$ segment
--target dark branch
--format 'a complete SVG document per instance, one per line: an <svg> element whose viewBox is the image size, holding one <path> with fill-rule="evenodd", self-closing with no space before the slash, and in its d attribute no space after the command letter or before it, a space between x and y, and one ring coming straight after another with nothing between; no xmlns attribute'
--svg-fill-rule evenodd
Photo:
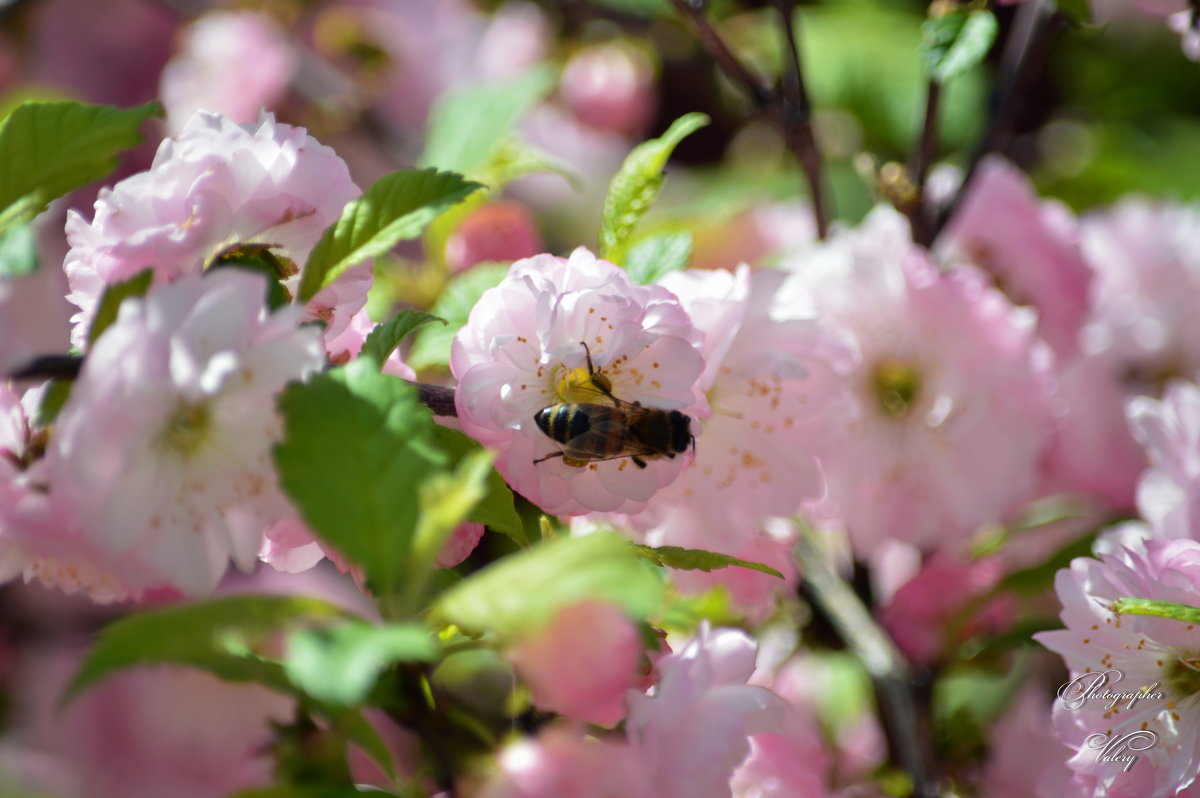
<svg viewBox="0 0 1200 798"><path fill-rule="evenodd" d="M973 152L959 188L951 202L939 211L936 217L930 240L936 240L966 196L979 164L986 155L1003 150L1011 140L1020 104L1017 100L1030 86L1035 76L1039 73L1055 37L1065 23L1063 17L1055 12L1045 0L1031 0L1020 7L1013 28L1006 41L1000 64L1000 76L991 98L991 112L985 133Z"/></svg>
<svg viewBox="0 0 1200 798"><path fill-rule="evenodd" d="M924 118L912 171L912 178L916 192L917 198L913 221L913 234L915 242L927 247L932 243L933 232L929 204L926 200L925 191L929 171L937 156L939 104L941 91L940 83L931 79L928 83Z"/></svg>
<svg viewBox="0 0 1200 798"><path fill-rule="evenodd" d="M833 570L814 539L815 532L802 526L794 553L804 580L803 587L806 594L861 662L873 681L890 748L897 763L913 779L913 798L936 798L937 792L932 777L931 731L914 693L918 687L903 656L850 587Z"/></svg>
<svg viewBox="0 0 1200 798"><path fill-rule="evenodd" d="M782 131L788 147L804 172L808 185L818 237L824 238L827 232L827 221L820 176L821 159L811 125L809 102L801 74L798 48L793 27L793 2L786 0L777 6L785 19L786 37L792 63L785 69L784 94L768 87L736 57L704 14L702 0L669 0L684 19L688 20L698 40L720 69L735 83L741 86L749 96L756 111L771 119Z"/></svg>
<svg viewBox="0 0 1200 798"><path fill-rule="evenodd" d="M50 379L73 380L78 378L85 358L80 355L44 355L35 358L8 375L9 380L43 380ZM450 387L417 382L420 399L436 416L456 416L455 390Z"/></svg>
<svg viewBox="0 0 1200 798"><path fill-rule="evenodd" d="M8 375L8 379L15 380L36 380L55 379L72 380L78 377L83 364L83 355L43 355L34 358Z"/></svg>

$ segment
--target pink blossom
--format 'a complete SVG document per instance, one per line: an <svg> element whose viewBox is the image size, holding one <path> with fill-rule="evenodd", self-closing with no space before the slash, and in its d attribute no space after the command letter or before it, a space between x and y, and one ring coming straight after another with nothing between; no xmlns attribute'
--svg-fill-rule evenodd
<svg viewBox="0 0 1200 798"><path fill-rule="evenodd" d="M562 608L545 627L520 640L512 651L511 657L521 678L529 685L534 703L540 707L574 719L607 726L615 725L625 714L624 700L626 691L634 687L642 651L640 636L628 617L616 606L596 601L584 601Z"/></svg>
<svg viewBox="0 0 1200 798"><path fill-rule="evenodd" d="M452 271L463 271L479 263L488 261L507 262L532 256L542 249L542 240L534 216L525 205L512 201L501 201L485 205L473 211L461 223L447 242L446 259Z"/></svg>
<svg viewBox="0 0 1200 798"><path fill-rule="evenodd" d="M620 42L606 42L582 48L571 56L563 70L560 93L564 101L578 119L591 127L618 132L627 135L636 135L644 129L654 110L654 68L646 54L630 45Z"/></svg>
<svg viewBox="0 0 1200 798"><path fill-rule="evenodd" d="M979 634L996 634L1007 630L1016 618L1015 601L1009 596L997 596L983 605L973 606L973 602L986 596L1003 575L1003 565L996 559L962 562L940 552L933 555L913 578L897 590L881 613L881 620L901 650L910 660L922 664L936 663L948 652L948 648Z"/></svg>
<svg viewBox="0 0 1200 798"><path fill-rule="evenodd" d="M980 781L984 798L1062 798L1067 794L1066 783L1072 776L1065 763L1070 752L1055 737L1051 723L1050 697L1034 687L1022 688L1006 712L990 729L990 753Z"/></svg>
<svg viewBox="0 0 1200 798"><path fill-rule="evenodd" d="M40 388L28 390L22 396L0 382L0 581L21 577L27 583L35 580L69 594L83 590L93 601L106 603L140 596L146 576L136 557L114 560L83 536L74 506L63 498L60 491L52 491L42 451L46 445L47 431L34 426L35 414L45 392Z"/></svg>
<svg viewBox="0 0 1200 798"><path fill-rule="evenodd" d="M81 695L60 715L55 704L80 658L64 650L36 650L20 672L12 695L16 701L13 720L22 733L22 759L38 754L48 760L45 774L32 773L32 790L54 789L57 798L220 798L237 791L271 785L273 764L268 751L272 722L286 722L292 714L292 700L256 685L226 683L202 672L177 668L135 669L116 674Z"/></svg>
<svg viewBox="0 0 1200 798"><path fill-rule="evenodd" d="M1131 597L1193 605L1200 605L1200 543L1190 540L1137 540L1127 535L1125 542L1097 559L1079 558L1056 576L1055 588L1063 607L1061 618L1066 629L1040 633L1034 638L1063 657L1077 686L1085 688L1104 675L1107 689L1130 694L1145 687L1147 694L1141 700L1112 702L1095 697L1082 698L1068 691L1061 694L1052 711L1058 739L1075 751L1067 766L1085 781L1093 779L1095 796L1130 795L1129 785L1137 783L1141 798L1160 798L1192 784L1200 770L1200 683L1196 676L1197 633L1190 624L1172 619L1133 615L1115 615L1109 608L1117 597ZM1157 738L1152 748L1141 752L1129 772L1111 762L1100 762L1098 750L1088 745L1090 735L1120 736L1140 731L1151 731Z"/></svg>
<svg viewBox="0 0 1200 798"><path fill-rule="evenodd" d="M1028 304L1038 311L1038 331L1060 357L1073 356L1078 350L1078 336L1088 314L1091 273L1080 252L1078 224L1068 209L1059 202L1040 200L1028 178L1020 170L995 155L982 161L962 205L956 211L944 237L950 258L965 258L991 273L1016 304Z"/></svg>
<svg viewBox="0 0 1200 798"><path fill-rule="evenodd" d="M585 740L563 728L556 727L542 733L535 739L523 739L506 747L499 755L499 771L479 794L480 798L610 798L615 795L624 798L657 798L660 794L654 790L634 750L622 743Z"/></svg>
<svg viewBox="0 0 1200 798"><path fill-rule="evenodd" d="M1063 365L1058 375L1058 398L1067 411L1052 437L1043 466L1046 492L1078 492L1089 494L1114 508L1133 508L1137 478L1145 466L1145 456L1122 421L1129 390L1120 383L1114 358L1105 353L1083 356Z"/></svg>
<svg viewBox="0 0 1200 798"><path fill-rule="evenodd" d="M160 284L203 271L216 257L244 245L266 245L291 273L284 283L292 292L298 287L299 271L325 227L337 220L344 205L359 194L341 158L300 129L275 122L268 114L261 123L241 128L219 115L200 112L190 119L177 138L163 141L149 170L122 180L110 190L102 190L96 202L94 219L89 223L76 211L69 212L65 230L71 246L64 263L71 291L68 297L80 309L71 341L82 348L99 299L107 285L128 279L149 267ZM364 303L372 278L370 262L352 268L337 281L321 291L307 304L307 318L327 321L326 338L337 337Z"/></svg>
<svg viewBox="0 0 1200 798"><path fill-rule="evenodd" d="M1092 318L1084 332L1084 349L1090 353L1105 353L1113 358L1113 367L1128 387L1144 393L1156 393L1167 376L1189 376L1200 370L1200 320L1194 310L1200 291L1199 211L1190 207L1131 198L1105 211L1083 217L1083 244L1086 257L1096 271Z"/></svg>
<svg viewBox="0 0 1200 798"><path fill-rule="evenodd" d="M161 93L172 132L179 132L196 111L216 112L237 124L254 122L263 108L272 109L283 96L295 68L296 59L285 36L267 15L249 11L216 11L199 18L186 29L179 53L164 67L161 78Z"/></svg>
<svg viewBox="0 0 1200 798"><path fill-rule="evenodd" d="M861 552L890 536L925 547L954 547L984 523L1002 520L1037 491L1037 465L1053 423L1049 350L1033 336L1033 316L1014 307L968 266L940 273L922 250L912 243L906 221L895 211L879 207L857 228L794 255L787 265L794 271L776 299L776 308L813 308L830 330L848 336L856 349L857 365L848 376L849 401L806 430L803 447L820 458L829 488L824 512L843 519Z"/></svg>
<svg viewBox="0 0 1200 798"><path fill-rule="evenodd" d="M476 52L476 68L479 75L492 80L501 80L514 77L534 66L546 58L553 34L551 25L542 9L530 2L508 0L492 14L483 33Z"/></svg>
<svg viewBox="0 0 1200 798"><path fill-rule="evenodd" d="M1188 59L1195 61L1200 61L1200 25L1197 20L1196 12L1190 9L1171 12L1168 19L1169 28L1180 35L1182 50Z"/></svg>
<svg viewBox="0 0 1200 798"><path fill-rule="evenodd" d="M1060 397L1068 411L1048 454L1046 465L1048 489L1083 491L1100 496L1120 510L1132 506L1138 476L1145 465L1144 456L1124 421L1126 400L1135 395L1159 396L1166 381L1175 377L1200 378L1200 326L1193 308L1200 299L1200 260L1197 256L1197 212L1189 207L1130 198L1109 209L1086 215L1082 221L1082 250L1095 273L1092 284L1092 312L1080 338L1083 356L1063 365L1060 380Z"/></svg>
<svg viewBox="0 0 1200 798"><path fill-rule="evenodd" d="M474 523L463 523L458 526L444 544L436 560L436 565L441 568L451 568L460 564L473 552L484 535L485 529L482 524Z"/></svg>
<svg viewBox="0 0 1200 798"><path fill-rule="evenodd" d="M319 368L324 360L316 330L297 327L300 310L289 306L268 317L264 304L263 277L235 270L222 270L203 276L183 275L170 285L153 287L144 300L126 300L116 321L95 344L58 420L48 459L51 482L78 511L85 538L112 557L136 556L163 583L191 595L209 592L225 571L230 557L242 571L253 567L268 523L294 514L278 487L269 451L282 432L274 398L287 382Z"/></svg>
<svg viewBox="0 0 1200 798"><path fill-rule="evenodd" d="M646 771L650 774L658 798L685 798L731 796L731 773L750 755L750 736L781 732L785 707L780 698L764 688L746 685L755 669L755 643L743 632L730 629L710 630L705 622L691 644L659 661L661 680L649 695L629 694L626 733Z"/></svg>
<svg viewBox="0 0 1200 798"><path fill-rule="evenodd" d="M1191 382L1174 381L1169 384L1162 401L1146 397L1134 397L1128 405L1129 422L1134 435L1145 448L1151 467L1142 476L1138 486L1138 507L1141 515L1150 523L1157 538L1200 538L1200 388Z"/></svg>
<svg viewBox="0 0 1200 798"><path fill-rule="evenodd" d="M550 514L579 514L591 510L636 512L659 489L677 478L689 455L649 459L644 469L623 458L572 466L555 456L563 448L539 429L534 416L544 407L567 401L594 401L597 392L576 387L587 381L586 362L589 350L595 369L611 382L613 396L650 408L681 411L694 418L707 412L692 390L705 365L694 345L699 336L675 296L662 287L632 285L624 271L579 247L568 259L544 255L516 262L498 287L485 292L456 336L452 349L451 368L458 381L456 402L461 430L498 451L496 466L514 488Z"/></svg>

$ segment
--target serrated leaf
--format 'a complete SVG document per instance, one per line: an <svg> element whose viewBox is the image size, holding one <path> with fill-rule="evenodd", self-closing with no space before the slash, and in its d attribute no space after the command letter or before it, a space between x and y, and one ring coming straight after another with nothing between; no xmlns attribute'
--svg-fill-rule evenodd
<svg viewBox="0 0 1200 798"><path fill-rule="evenodd" d="M147 117L163 115L157 102L125 110L62 100L58 102L26 102L14 109L0 124L0 152L5 153L0 165L0 231L33 218L55 198L105 176L116 167L118 154L142 141L138 130Z"/></svg>
<svg viewBox="0 0 1200 798"><path fill-rule="evenodd" d="M89 349L108 327L117 319L121 303L127 298L144 296L153 281L153 270L147 269L126 280L109 285L102 295L88 331L87 340Z"/></svg>
<svg viewBox="0 0 1200 798"><path fill-rule="evenodd" d="M998 32L998 23L993 13L985 8L967 12L960 10L951 12L939 18L927 20L922 27L923 38L922 48L926 73L935 81L943 83L973 67L984 59L994 42Z"/></svg>
<svg viewBox="0 0 1200 798"><path fill-rule="evenodd" d="M686 268L693 252L693 237L688 231L660 233L648 236L634 243L629 249L626 257L625 268L631 279L640 284L648 284L656 282L668 273Z"/></svg>
<svg viewBox="0 0 1200 798"><path fill-rule="evenodd" d="M396 314L392 319L376 327L367 335L359 357L370 358L381 368L396 347L410 335L423 326L438 320L445 326L447 322L435 315L410 309L405 309Z"/></svg>
<svg viewBox="0 0 1200 798"><path fill-rule="evenodd" d="M420 403L416 385L379 372L373 360L358 360L323 373L304 384L291 384L279 401L285 424L284 440L273 451L282 484L312 530L349 560L362 568L374 590L385 594L393 592L406 568L417 521L418 487L429 472L446 464L446 456L430 444L434 427L430 412Z"/></svg>
<svg viewBox="0 0 1200 798"><path fill-rule="evenodd" d="M698 570L706 572L733 566L746 568L783 579L783 574L767 565L709 551L671 546L654 547L634 545L634 549L638 555L658 565L681 570Z"/></svg>
<svg viewBox="0 0 1200 798"><path fill-rule="evenodd" d="M468 520L482 524L509 537L519 546L526 547L529 543L520 517L515 507L514 494L497 471L491 467L486 478L486 492L468 516ZM456 464L469 455L484 450L480 444L457 430L438 426L434 434L438 446L449 454L452 461Z"/></svg>
<svg viewBox="0 0 1200 798"><path fill-rule="evenodd" d="M427 147L420 160L420 166L431 166L471 174L491 159L497 150L507 141L509 132L524 114L552 90L555 80L553 71L538 67L509 81L488 83L460 88L443 94L431 111L426 135Z"/></svg>
<svg viewBox="0 0 1200 798"><path fill-rule="evenodd" d="M301 624L323 623L338 618L349 617L349 613L334 605L316 598L255 595L239 595L212 599L124 616L103 629L62 696L62 703L68 702L87 688L113 673L131 666L165 664L195 667L231 682L255 682L277 689L287 689L288 682L279 663L258 656L257 648L276 632Z"/></svg>
<svg viewBox="0 0 1200 798"><path fill-rule="evenodd" d="M482 186L455 173L428 169L410 169L391 173L376 181L362 196L346 205L338 221L324 231L304 267L298 292L300 302L306 302L350 267L387 252L400 241L417 237L432 220Z"/></svg>
<svg viewBox="0 0 1200 798"><path fill-rule="evenodd" d="M623 263L627 247L634 228L656 198L664 178L663 171L676 146L686 137L709 123L709 116L699 113L689 113L677 119L661 137L644 142L633 149L610 184L603 208L599 243L601 257L619 264Z"/></svg>
<svg viewBox="0 0 1200 798"><path fill-rule="evenodd" d="M493 633L504 640L543 625L563 606L587 599L600 599L620 605L636 619L643 619L657 606L662 590L661 579L637 557L626 542L611 534L596 533L582 537L558 537L504 558L460 582L439 597L431 609L434 617L465 630Z"/></svg>
<svg viewBox="0 0 1200 798"><path fill-rule="evenodd" d="M19 278L33 273L38 269L39 261L36 238L30 224L18 224L0 232L0 278Z"/></svg>
<svg viewBox="0 0 1200 798"><path fill-rule="evenodd" d="M1111 609L1116 614L1147 616L1169 619L1191 624L1200 624L1200 607L1181 604L1173 602L1153 600L1131 597L1121 597L1114 600Z"/></svg>
<svg viewBox="0 0 1200 798"><path fill-rule="evenodd" d="M292 633L288 638L284 667L289 679L307 694L330 705L349 706L362 704L370 693L380 673L394 662L429 662L436 658L438 646L426 628L419 624L391 624L380 626L365 623L353 622L332 627L300 629Z"/></svg>
<svg viewBox="0 0 1200 798"><path fill-rule="evenodd" d="M485 291L498 285L511 268L508 264L480 264L450 280L430 310L434 314L447 322L445 327L427 327L419 331L407 359L408 364L416 370L448 365L453 338L457 332L466 322L472 309Z"/></svg>

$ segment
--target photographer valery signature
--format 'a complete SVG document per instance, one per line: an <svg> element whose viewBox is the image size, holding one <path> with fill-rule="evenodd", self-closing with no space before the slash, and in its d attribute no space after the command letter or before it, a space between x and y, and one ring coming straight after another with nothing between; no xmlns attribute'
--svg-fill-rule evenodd
<svg viewBox="0 0 1200 798"><path fill-rule="evenodd" d="M1122 770L1127 772L1136 762L1138 757L1128 753L1144 751L1154 747L1158 739L1156 732L1145 730L1137 730L1121 735L1114 735L1110 738L1109 734L1097 733L1088 736L1085 740L1085 744L1088 748L1100 751L1097 758L1098 762L1124 763Z"/></svg>
<svg viewBox="0 0 1200 798"><path fill-rule="evenodd" d="M1124 677L1124 672L1117 669L1111 669L1103 672L1084 673L1061 686L1058 691L1058 698L1066 708L1073 711L1081 708L1090 700L1107 702L1106 708L1111 709L1121 703L1127 702L1130 710L1141 700L1161 700L1166 697L1163 692L1156 690L1158 683L1143 686L1132 692L1122 692L1109 689L1108 685L1121 681Z"/></svg>
<svg viewBox="0 0 1200 798"><path fill-rule="evenodd" d="M1160 690L1158 682L1142 686L1134 691L1113 690L1111 686L1122 680L1126 674L1117 668L1105 671L1084 673L1061 686L1058 691L1058 698L1065 708L1072 711L1080 710L1090 701L1103 702L1106 709L1111 710L1120 704L1131 710L1142 700L1164 700L1167 696ZM1123 771L1128 771L1139 758L1131 752L1146 751L1155 746L1159 739L1155 732L1143 729L1120 734L1110 732L1090 734L1085 740L1086 747L1098 751L1097 761L1123 765Z"/></svg>

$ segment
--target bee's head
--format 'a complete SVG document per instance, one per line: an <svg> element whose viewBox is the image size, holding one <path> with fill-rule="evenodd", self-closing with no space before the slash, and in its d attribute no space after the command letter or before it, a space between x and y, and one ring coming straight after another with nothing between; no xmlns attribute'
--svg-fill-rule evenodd
<svg viewBox="0 0 1200 798"><path fill-rule="evenodd" d="M671 432L671 447L674 453L683 453L690 447L695 447L695 438L690 429L691 418L678 410L671 410L668 415Z"/></svg>

